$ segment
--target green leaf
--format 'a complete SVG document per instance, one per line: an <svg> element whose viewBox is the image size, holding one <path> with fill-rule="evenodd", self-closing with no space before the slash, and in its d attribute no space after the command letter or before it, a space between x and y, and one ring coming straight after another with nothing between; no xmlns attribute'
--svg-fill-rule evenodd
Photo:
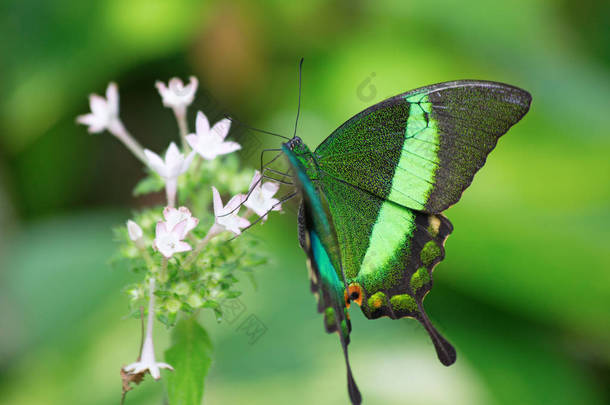
<svg viewBox="0 0 610 405"><path fill-rule="evenodd" d="M165 360L174 367L174 371L167 374L167 386L169 405L200 405L203 397L204 385L204 379L208 371L211 361L212 345L207 333L193 317L179 322L173 330L172 335L172 346L165 353Z"/></svg>
<svg viewBox="0 0 610 405"><path fill-rule="evenodd" d="M133 195L137 196L159 191L164 188L164 183L162 179L154 173L152 173L140 181L138 183L135 187L133 191Z"/></svg>

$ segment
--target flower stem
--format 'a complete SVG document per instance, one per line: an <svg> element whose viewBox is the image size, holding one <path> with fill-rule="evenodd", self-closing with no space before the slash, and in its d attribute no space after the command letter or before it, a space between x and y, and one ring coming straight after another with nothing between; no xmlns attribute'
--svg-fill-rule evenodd
<svg viewBox="0 0 610 405"><path fill-rule="evenodd" d="M179 130L182 147L183 153L186 155L190 150L186 138L188 131L188 126L186 116L186 108L181 109L175 108L173 110L176 118Z"/></svg>
<svg viewBox="0 0 610 405"><path fill-rule="evenodd" d="M199 255L203 249L212 238L222 232L222 229L217 226L218 225L214 223L204 238L199 241L195 248L183 263L183 267L186 268L195 260L196 260Z"/></svg>
<svg viewBox="0 0 610 405"><path fill-rule="evenodd" d="M146 363L153 364L155 363L154 349L153 338L153 327L155 308L154 310L155 298L154 294L155 288L155 278L151 277L149 281L149 301L147 319L146 331L142 347L139 361Z"/></svg>
<svg viewBox="0 0 610 405"><path fill-rule="evenodd" d="M161 268L159 276L159 281L163 283L167 282L168 278L167 270L168 260L167 258L163 257L161 265Z"/></svg>
<svg viewBox="0 0 610 405"><path fill-rule="evenodd" d="M155 283L155 278L151 277L149 281L149 303L148 308L147 321L146 334L143 346L144 346L147 346L147 341L150 341L150 345L152 346L152 337L154 317L154 305L155 297L154 299ZM143 352L145 348L143 347Z"/></svg>
<svg viewBox="0 0 610 405"><path fill-rule="evenodd" d="M150 270L153 271L155 270L156 266L151 256L146 248L145 247L141 249L140 250L140 251L142 255L145 262Z"/></svg>
<svg viewBox="0 0 610 405"><path fill-rule="evenodd" d="M141 146L128 132L121 121L117 119L114 123L108 130L125 145L140 161L146 165L148 165L147 159L145 157L143 150Z"/></svg>
<svg viewBox="0 0 610 405"><path fill-rule="evenodd" d="M173 178L169 179L166 179L165 182L166 195L167 199L167 204L168 206L173 208L175 207L175 203L177 191L177 179Z"/></svg>

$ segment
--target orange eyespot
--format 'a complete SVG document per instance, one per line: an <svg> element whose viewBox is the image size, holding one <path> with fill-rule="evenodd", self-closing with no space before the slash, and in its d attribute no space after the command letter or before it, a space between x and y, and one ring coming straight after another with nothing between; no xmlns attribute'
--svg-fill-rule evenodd
<svg viewBox="0 0 610 405"><path fill-rule="evenodd" d="M358 283L353 283L348 286L349 299L355 302L360 306L362 305L363 295L362 289ZM347 297L347 292L346 295Z"/></svg>

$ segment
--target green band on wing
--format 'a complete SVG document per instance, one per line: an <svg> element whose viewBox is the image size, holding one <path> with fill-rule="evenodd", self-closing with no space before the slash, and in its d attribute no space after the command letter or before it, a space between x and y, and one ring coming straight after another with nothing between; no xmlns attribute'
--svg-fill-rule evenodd
<svg viewBox="0 0 610 405"><path fill-rule="evenodd" d="M359 276L365 277L369 275L380 279L379 281L392 279L391 275L387 274L385 270L391 271L393 266L386 266L407 243L407 239L415 226L415 215L411 212L396 204L386 201L382 205L372 232L370 237L369 244L360 269Z"/></svg>
<svg viewBox="0 0 610 405"><path fill-rule="evenodd" d="M411 103L410 112L405 131L405 139L399 160L392 181L392 187L387 199L404 204L415 209L423 210L429 195L434 185L435 173L439 163L438 154L438 132L435 120L431 118L431 105L428 101L427 96L415 95L405 99Z"/></svg>
<svg viewBox="0 0 610 405"><path fill-rule="evenodd" d="M411 105L410 114L406 124L405 140L392 182L392 186L388 199L396 202L405 201L405 205L412 206L415 200L420 208L424 208L428 196L434 185L434 174L436 170L438 161L437 153L438 133L435 123L430 117L431 105L428 101L426 96L416 95L406 99ZM414 215L409 215L407 211L393 203L385 201L382 205L373 229L368 246L359 274L363 276L371 275L380 269L385 268L387 264L407 242L407 235L411 235L414 225ZM383 272L379 272L377 276L382 277L387 276Z"/></svg>

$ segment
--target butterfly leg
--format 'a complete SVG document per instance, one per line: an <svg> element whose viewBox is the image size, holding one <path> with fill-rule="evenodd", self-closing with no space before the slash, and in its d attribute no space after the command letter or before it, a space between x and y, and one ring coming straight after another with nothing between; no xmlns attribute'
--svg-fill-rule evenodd
<svg viewBox="0 0 610 405"><path fill-rule="evenodd" d="M276 160L282 155L281 151L283 150L275 148L273 149L265 149L261 151L260 158L260 172L263 173L264 168L268 167L271 164ZM280 152L275 156L268 162L263 165L264 159L264 154L267 152Z"/></svg>

